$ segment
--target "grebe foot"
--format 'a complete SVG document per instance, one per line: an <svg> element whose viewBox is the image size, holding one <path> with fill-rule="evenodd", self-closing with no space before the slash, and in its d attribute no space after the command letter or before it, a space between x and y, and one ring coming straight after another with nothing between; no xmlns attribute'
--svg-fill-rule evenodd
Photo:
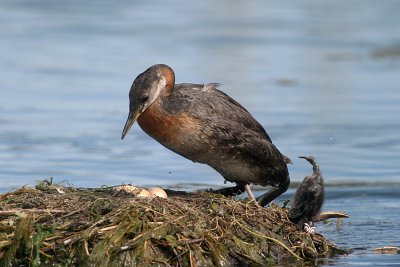
<svg viewBox="0 0 400 267"><path fill-rule="evenodd" d="M311 221L308 225L308 223L304 223L303 228L303 229L306 233L313 234L315 233L315 230L316 228L312 226L312 225Z"/></svg>
<svg viewBox="0 0 400 267"><path fill-rule="evenodd" d="M224 188L216 190L211 189L207 191L209 192L219 194L221 194L225 196L233 196L241 194L245 191L245 185L241 184L237 184L236 186L232 187Z"/></svg>
<svg viewBox="0 0 400 267"><path fill-rule="evenodd" d="M288 176L286 179L277 186L273 188L269 191L260 196L256 199L260 206L264 207L277 197L283 193L286 192L289 186L290 182L290 178Z"/></svg>

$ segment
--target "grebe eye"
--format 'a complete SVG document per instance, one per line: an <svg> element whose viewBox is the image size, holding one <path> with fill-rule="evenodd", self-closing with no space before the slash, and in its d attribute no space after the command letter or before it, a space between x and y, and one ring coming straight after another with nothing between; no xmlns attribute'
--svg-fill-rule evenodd
<svg viewBox="0 0 400 267"><path fill-rule="evenodd" d="M147 102L149 99L149 97L147 96L143 96L141 100L143 102Z"/></svg>

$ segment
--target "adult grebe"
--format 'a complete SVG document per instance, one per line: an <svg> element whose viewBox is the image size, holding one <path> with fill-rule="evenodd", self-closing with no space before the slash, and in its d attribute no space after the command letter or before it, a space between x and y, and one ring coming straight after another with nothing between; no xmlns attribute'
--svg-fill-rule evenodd
<svg viewBox="0 0 400 267"><path fill-rule="evenodd" d="M286 163L291 162L274 145L264 129L245 108L226 94L217 89L218 84L193 84L189 83L175 84L175 76L173 70L167 65L159 64L151 67L136 77L129 92L130 104L129 115L122 133L122 140L136 120L141 128L150 136L169 149L192 161L207 164L217 171L228 181L235 182L237 186L213 191L227 195L233 195L246 191L252 200L256 200L250 188L250 183L265 186L269 185L274 186L270 191L257 198L259 205L264 206L288 189L290 179Z"/></svg>

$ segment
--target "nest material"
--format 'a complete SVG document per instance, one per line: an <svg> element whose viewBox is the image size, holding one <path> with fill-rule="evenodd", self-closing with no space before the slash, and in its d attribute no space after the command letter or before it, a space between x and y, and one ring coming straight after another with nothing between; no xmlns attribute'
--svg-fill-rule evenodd
<svg viewBox="0 0 400 267"><path fill-rule="evenodd" d="M313 261L347 252L328 241L320 234L311 235L298 231L295 225L288 220L287 209L272 205L267 208L261 208L253 203L208 193L176 194L170 191L168 199L156 198L136 198L129 195L118 193L109 188L89 189L82 189L67 187L62 188L43 183L35 188L23 188L16 191L0 195L0 266L28 265L33 266L48 265L75 266L218 266L287 263L298 261Z"/></svg>

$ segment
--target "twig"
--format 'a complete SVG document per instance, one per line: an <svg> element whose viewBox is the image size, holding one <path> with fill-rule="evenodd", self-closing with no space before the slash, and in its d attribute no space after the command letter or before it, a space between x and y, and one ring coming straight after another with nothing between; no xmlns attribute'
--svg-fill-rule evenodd
<svg viewBox="0 0 400 267"><path fill-rule="evenodd" d="M346 213L338 211L325 211L327 212L322 212L318 217L315 221L322 221L333 218L349 218L350 216Z"/></svg>
<svg viewBox="0 0 400 267"><path fill-rule="evenodd" d="M50 259L52 258L52 256L40 250L39 252L40 254L45 256L46 257Z"/></svg>
<svg viewBox="0 0 400 267"><path fill-rule="evenodd" d="M86 255L89 256L90 255L89 251L88 244L87 240L84 240L84 250Z"/></svg>
<svg viewBox="0 0 400 267"><path fill-rule="evenodd" d="M382 246L384 247L376 248L375 248L371 250L377 253L386 254L399 254L400 250L400 248L399 247L391 246Z"/></svg>
<svg viewBox="0 0 400 267"><path fill-rule="evenodd" d="M130 249L132 246L128 245L127 246L123 246L120 248L120 252L122 252Z"/></svg>
<svg viewBox="0 0 400 267"><path fill-rule="evenodd" d="M203 238L198 238L200 239L188 240L190 241L180 240L179 242L187 245L197 243L203 242L205 239Z"/></svg>
<svg viewBox="0 0 400 267"><path fill-rule="evenodd" d="M75 214L85 210L86 208L87 207L77 210L71 212L61 217L61 219L63 219Z"/></svg>
<svg viewBox="0 0 400 267"><path fill-rule="evenodd" d="M32 213L36 214L45 213L66 213L66 211L65 210L49 209L20 209L16 210L10 210L0 211L0 216L8 216L17 215L17 214L26 212L27 213Z"/></svg>
<svg viewBox="0 0 400 267"><path fill-rule="evenodd" d="M173 252L175 255L178 261L178 266L181 267L182 265L180 257L177 252L175 248L173 248Z"/></svg>
<svg viewBox="0 0 400 267"><path fill-rule="evenodd" d="M70 237L72 238L65 239L63 242L64 245L67 245L72 244L80 240L82 238L78 237Z"/></svg>
<svg viewBox="0 0 400 267"><path fill-rule="evenodd" d="M97 230L98 233L101 234L107 231L112 230L118 227L120 225L112 225L114 226L110 226L102 228Z"/></svg>
<svg viewBox="0 0 400 267"><path fill-rule="evenodd" d="M13 241L9 240L3 240L5 241L0 241L0 249L7 246L12 245Z"/></svg>

